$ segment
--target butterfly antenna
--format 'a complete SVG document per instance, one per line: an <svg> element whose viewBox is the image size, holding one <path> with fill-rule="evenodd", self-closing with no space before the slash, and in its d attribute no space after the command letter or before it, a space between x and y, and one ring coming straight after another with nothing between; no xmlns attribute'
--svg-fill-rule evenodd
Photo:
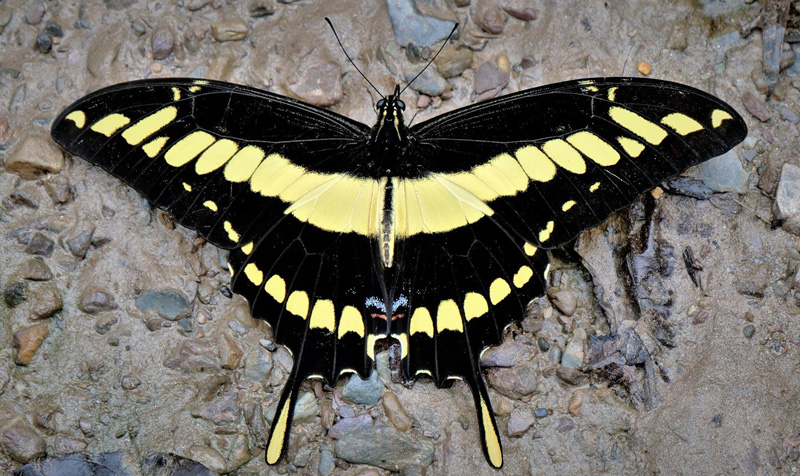
<svg viewBox="0 0 800 476"><path fill-rule="evenodd" d="M331 21L328 17L325 17L325 20L328 24L332 30L335 37L346 57L359 73L376 92L383 98L386 98L363 73L354 62L349 55L345 49Z"/></svg>
<svg viewBox="0 0 800 476"><path fill-rule="evenodd" d="M423 69L402 89L398 95L398 97L418 78L419 78L424 71L430 66L439 54L440 54L444 47L453 35L457 29L459 25L457 22L445 40L440 48Z"/></svg>

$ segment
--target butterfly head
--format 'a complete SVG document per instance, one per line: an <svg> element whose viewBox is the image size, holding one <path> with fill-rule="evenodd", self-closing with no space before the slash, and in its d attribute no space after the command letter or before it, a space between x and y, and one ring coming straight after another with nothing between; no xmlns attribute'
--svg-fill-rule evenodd
<svg viewBox="0 0 800 476"><path fill-rule="evenodd" d="M375 128L375 140L381 133L389 135L391 142L402 141L405 134L405 126L403 120L403 112L405 109L405 104L399 97L401 92L398 84L395 88L394 93L379 100L376 105L378 109L378 121Z"/></svg>

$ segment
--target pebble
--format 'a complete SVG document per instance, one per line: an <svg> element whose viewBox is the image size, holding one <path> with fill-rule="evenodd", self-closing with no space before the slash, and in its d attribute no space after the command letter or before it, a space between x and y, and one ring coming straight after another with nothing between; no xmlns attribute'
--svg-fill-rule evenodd
<svg viewBox="0 0 800 476"><path fill-rule="evenodd" d="M570 317L575 313L577 306L575 295L571 291L565 290L557 290L549 295L551 303L565 316Z"/></svg>
<svg viewBox="0 0 800 476"><path fill-rule="evenodd" d="M175 321L183 317L187 317L191 315L191 305L187 297L180 291L172 289L165 289L161 290L149 290L143 293L135 302L137 308L141 310L151 310L156 312L161 317L166 320Z"/></svg>
<svg viewBox="0 0 800 476"><path fill-rule="evenodd" d="M35 49L41 53L46 54L50 52L52 48L53 43L51 37L45 33L40 33L36 38Z"/></svg>
<svg viewBox="0 0 800 476"><path fill-rule="evenodd" d="M33 320L39 320L52 317L55 313L62 309L63 303L59 293L58 288L52 285L45 285L37 288L33 297L31 300L33 304L30 310L30 318Z"/></svg>
<svg viewBox="0 0 800 476"><path fill-rule="evenodd" d="M510 437L517 437L521 436L531 428L535 424L535 420L529 409L527 407L523 408L516 408L510 413L507 428L507 432Z"/></svg>
<svg viewBox="0 0 800 476"><path fill-rule="evenodd" d="M678 194L701 200L706 200L713 194L713 190L709 187L701 180L692 177L684 176L678 176L667 180L667 184L672 192Z"/></svg>
<svg viewBox="0 0 800 476"><path fill-rule="evenodd" d="M575 427L574 423L571 419L566 417L561 417L558 421L555 427L556 430L560 432L566 432L571 431Z"/></svg>
<svg viewBox="0 0 800 476"><path fill-rule="evenodd" d="M244 362L244 377L245 377L255 382L265 382L268 380L273 367L272 354L259 351L248 352Z"/></svg>
<svg viewBox="0 0 800 476"><path fill-rule="evenodd" d="M496 347L491 347L482 353L480 361L482 367L512 367L521 363L530 358L532 353L530 346L518 341L510 340L505 342L501 345Z"/></svg>
<svg viewBox="0 0 800 476"><path fill-rule="evenodd" d="M550 349L550 345L549 340L543 337L538 337L537 342L539 348L542 352L546 352Z"/></svg>
<svg viewBox="0 0 800 476"><path fill-rule="evenodd" d="M78 308L84 312L90 314L96 314L102 312L113 310L119 308L113 297L104 290L98 287L91 286L84 289L79 298Z"/></svg>
<svg viewBox="0 0 800 476"><path fill-rule="evenodd" d="M46 192L54 204L61 204L69 202L73 197L71 188L69 183L64 178L63 180L56 176L47 181L44 186Z"/></svg>
<svg viewBox="0 0 800 476"><path fill-rule="evenodd" d="M304 392L299 396L294 409L294 421L298 423L311 422L320 412L320 407L317 398L313 392ZM274 415L274 408L269 414L270 421Z"/></svg>
<svg viewBox="0 0 800 476"><path fill-rule="evenodd" d="M104 335L109 332L114 325L118 322L118 316L111 314L107 314L99 317L95 325L95 331L100 335Z"/></svg>
<svg viewBox="0 0 800 476"><path fill-rule="evenodd" d="M145 458L141 465L141 472L146 475L166 475L175 476L179 475L194 476L215 476L216 473L211 471L200 463L196 461L173 454L159 453L152 453ZM222 458L220 454L214 450L220 458ZM201 448L200 453L204 452Z"/></svg>
<svg viewBox="0 0 800 476"><path fill-rule="evenodd" d="M297 97L305 102L322 107L334 105L342 99L343 95L343 90L341 78L342 74L341 68L336 64L331 62L314 65L305 69L297 82L288 85L289 91Z"/></svg>
<svg viewBox="0 0 800 476"><path fill-rule="evenodd" d="M120 385L122 389L128 391L133 390L137 388L141 385L141 381L134 376L128 375L124 375L120 381Z"/></svg>
<svg viewBox="0 0 800 476"><path fill-rule="evenodd" d="M235 436L230 450L228 454L228 460L225 473L232 473L237 469L249 462L252 458L249 441L246 435L240 433Z"/></svg>
<svg viewBox="0 0 800 476"><path fill-rule="evenodd" d="M740 159L733 149L724 154L702 163L697 166L697 178L712 190L716 192L732 192L743 194L746 192L749 174L742 166Z"/></svg>
<svg viewBox="0 0 800 476"><path fill-rule="evenodd" d="M203 339L189 339L180 343L171 349L164 361L163 365L168 368L179 370L185 373L203 372L207 372L220 369L219 356L213 342Z"/></svg>
<svg viewBox="0 0 800 476"><path fill-rule="evenodd" d="M175 42L174 37L169 28L159 27L153 33L151 37L152 58L159 61L165 59L172 53Z"/></svg>
<svg viewBox="0 0 800 476"><path fill-rule="evenodd" d="M538 10L530 7L521 8L517 8L509 6L502 6L503 10L505 11L514 18L527 22L536 20L538 17Z"/></svg>
<svg viewBox="0 0 800 476"><path fill-rule="evenodd" d="M449 78L459 76L467 69L471 67L473 60L474 52L467 48L458 48L448 44L435 59L434 63L440 75L444 78Z"/></svg>
<svg viewBox="0 0 800 476"><path fill-rule="evenodd" d="M743 332L744 336L749 339L753 337L755 333L755 327L752 325L748 325L744 327Z"/></svg>
<svg viewBox="0 0 800 476"><path fill-rule="evenodd" d="M229 425L235 424L237 420L239 412L235 393L226 393L208 403L201 403L190 410L190 414L196 418L202 418L212 423L217 426L223 427ZM216 388L211 391L217 392ZM215 383L212 387L217 387Z"/></svg>
<svg viewBox="0 0 800 476"><path fill-rule="evenodd" d="M6 454L19 463L27 463L37 458L45 457L46 453L46 442L22 416L16 416L3 424L0 428L0 442Z"/></svg>
<svg viewBox="0 0 800 476"><path fill-rule="evenodd" d="M83 231L74 237L68 240L66 244L70 252L76 257L81 259L85 258L87 252L92 242L93 235L95 231L93 227L91 229Z"/></svg>
<svg viewBox="0 0 800 476"><path fill-rule="evenodd" d="M396 429L402 432L408 431L412 427L413 423L410 417L405 410L396 395L392 391L388 391L383 394L383 407L387 417Z"/></svg>
<svg viewBox="0 0 800 476"><path fill-rule="evenodd" d="M26 366L30 364L36 352L49 334L49 330L46 324L40 323L17 330L13 335L13 346L17 351L15 358L16 365Z"/></svg>
<svg viewBox="0 0 800 476"><path fill-rule="evenodd" d="M30 2L25 10L25 20L28 24L35 25L39 24L43 18L45 12L45 8L43 2L37 0L37 1Z"/></svg>
<svg viewBox="0 0 800 476"><path fill-rule="evenodd" d="M574 391L571 396L568 405L568 410L569 414L575 416L579 415L580 411L585 399L585 395L586 391L582 389Z"/></svg>
<svg viewBox="0 0 800 476"><path fill-rule="evenodd" d="M572 338L567 345L561 359L561 365L572 368L576 368L582 367L584 355L584 346L587 335L585 330L579 327L575 332Z"/></svg>
<svg viewBox="0 0 800 476"><path fill-rule="evenodd" d="M4 300L9 307L15 307L22 303L28 299L27 292L27 286L25 282L21 281L17 281L10 284L6 287L3 293Z"/></svg>
<svg viewBox="0 0 800 476"><path fill-rule="evenodd" d="M744 106L751 114L762 122L766 122L771 118L771 114L765 102L750 91L745 91L742 95L741 99Z"/></svg>
<svg viewBox="0 0 800 476"><path fill-rule="evenodd" d="M362 380L357 374L353 374L345 385L342 392L342 397L349 401L357 404L372 405L376 404L382 395L384 386L378 374L373 370L370 376L367 380Z"/></svg>
<svg viewBox="0 0 800 476"><path fill-rule="evenodd" d="M2 33L5 26L9 24L11 20L12 16L12 10L5 6L0 6L0 33Z"/></svg>
<svg viewBox="0 0 800 476"><path fill-rule="evenodd" d="M797 124L800 120L800 116L786 106L781 106L779 110L782 118L787 121L792 122L790 123Z"/></svg>
<svg viewBox="0 0 800 476"><path fill-rule="evenodd" d="M800 216L800 167L789 163L783 165L778 183L774 206L777 220L785 220Z"/></svg>
<svg viewBox="0 0 800 476"><path fill-rule="evenodd" d="M243 20L237 19L228 19L215 23L211 27L211 33L214 39L219 42L234 41L238 41L243 39L247 36L249 29L248 25Z"/></svg>
<svg viewBox="0 0 800 476"><path fill-rule="evenodd" d="M15 174L26 180L35 180L48 173L53 174L59 173L64 168L64 157L62 152L47 135L34 132L25 135L21 142L16 145L5 161L5 170Z"/></svg>
<svg viewBox="0 0 800 476"><path fill-rule="evenodd" d="M483 62L475 72L474 79L474 89L476 94L481 94L491 90L499 93L501 89L507 85L509 80L509 75L501 71L489 62Z"/></svg>
<svg viewBox="0 0 800 476"><path fill-rule="evenodd" d="M433 462L434 452L433 444L428 441L415 439L397 432L394 428L383 426L364 426L344 435L335 443L335 452L337 457L351 463L366 464L394 471L409 465L425 466Z"/></svg>
<svg viewBox="0 0 800 476"><path fill-rule="evenodd" d="M25 249L26 253L39 256L50 257L54 249L55 244L53 240L38 231L33 236Z"/></svg>
<svg viewBox="0 0 800 476"><path fill-rule="evenodd" d="M519 399L532 394L537 390L538 384L538 373L533 371L530 363L526 363L514 367L501 369L495 371L488 374L488 382L496 391L512 399Z"/></svg>
<svg viewBox="0 0 800 476"><path fill-rule="evenodd" d="M320 452L320 458L318 468L318 474L321 476L328 476L333 472L334 468L334 457L332 452L326 448L323 448Z"/></svg>
<svg viewBox="0 0 800 476"><path fill-rule="evenodd" d="M216 473L221 473L226 472L226 462L223 456L216 449L203 445L193 445L188 448L188 457L196 461L201 464L206 468ZM187 473L194 475L198 473ZM202 472L198 474L203 474Z"/></svg>
<svg viewBox="0 0 800 476"><path fill-rule="evenodd" d="M533 414L536 419L542 419L547 417L553 412L549 412L547 408L538 408L534 410Z"/></svg>
<svg viewBox="0 0 800 476"><path fill-rule="evenodd" d="M560 379L566 383L570 385L580 385L586 382L588 378L584 373L579 370L575 368L563 366L559 366L556 370L556 376Z"/></svg>
<svg viewBox="0 0 800 476"><path fill-rule="evenodd" d="M434 97L443 94L448 87L448 83L434 68L428 68L408 87L422 94ZM414 79L417 73L416 72L407 74L405 76L406 81L409 82Z"/></svg>
<svg viewBox="0 0 800 476"><path fill-rule="evenodd" d="M501 11L492 4L484 8L480 8L474 15L473 20L479 28L489 33L496 35L502 33L508 20L508 16L500 12Z"/></svg>
<svg viewBox="0 0 800 476"><path fill-rule="evenodd" d="M637 71L643 75L645 76L649 76L652 71L652 66L648 63L644 61L639 61L637 64Z"/></svg>
<svg viewBox="0 0 800 476"><path fill-rule="evenodd" d="M225 369L233 370L239 368L242 364L244 353L243 351L234 338L233 338L227 334L223 334L223 338L218 340L218 353L220 357L221 367Z"/></svg>
<svg viewBox="0 0 800 476"><path fill-rule="evenodd" d="M428 46L436 44L447 38L454 26L454 22L424 15L419 12L412 2L405 0L386 0L396 42L403 47L412 44L419 46Z"/></svg>
<svg viewBox="0 0 800 476"><path fill-rule="evenodd" d="M366 426L373 426L373 420L371 416L366 414L350 418L343 418L331 426L331 427L328 431L328 436L333 439L338 439L356 429Z"/></svg>

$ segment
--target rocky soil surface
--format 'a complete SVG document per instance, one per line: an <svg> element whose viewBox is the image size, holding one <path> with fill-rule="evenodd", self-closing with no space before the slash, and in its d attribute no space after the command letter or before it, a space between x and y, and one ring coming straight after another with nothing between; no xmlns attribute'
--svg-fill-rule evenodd
<svg viewBox="0 0 800 476"><path fill-rule="evenodd" d="M800 453L800 237L800 81L798 9L792 4L787 19L774 11L787 1L505 0L234 1L228 0L0 0L0 290L0 472L23 475L104 474L126 475L221 474L381 475L714 474L796 474ZM297 97L371 124L376 95L345 59L323 18L332 19L348 51L373 83L386 94L418 73L457 20L460 34L405 95L407 120L419 121L486 98L557 81L594 76L648 76L681 82L709 91L735 106L749 123L749 137L734 150L669 181L554 255L549 295L533 302L525 321L508 329L506 343L482 357L505 449L505 468L492 471L483 459L471 395L464 384L440 391L424 379L409 387L393 381L388 351L379 353L377 371L370 380L351 379L330 390L310 381L302 390L287 458L274 468L264 465L264 442L292 357L272 341L269 326L250 317L243 299L230 294L224 254L143 201L137 193L103 171L64 153L49 138L49 124L61 109L90 91L118 82L144 78L187 76L227 80Z"/></svg>

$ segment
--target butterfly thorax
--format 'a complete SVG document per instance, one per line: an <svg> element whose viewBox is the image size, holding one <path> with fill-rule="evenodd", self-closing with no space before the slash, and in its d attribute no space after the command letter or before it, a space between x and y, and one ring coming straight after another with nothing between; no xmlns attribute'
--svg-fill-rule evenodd
<svg viewBox="0 0 800 476"><path fill-rule="evenodd" d="M370 142L370 147L376 171L380 176L391 176L397 174L398 159L407 145L407 129L403 119L403 111L406 105L399 98L399 87L395 87L395 93L377 102L378 112L378 119L372 129L372 136Z"/></svg>

